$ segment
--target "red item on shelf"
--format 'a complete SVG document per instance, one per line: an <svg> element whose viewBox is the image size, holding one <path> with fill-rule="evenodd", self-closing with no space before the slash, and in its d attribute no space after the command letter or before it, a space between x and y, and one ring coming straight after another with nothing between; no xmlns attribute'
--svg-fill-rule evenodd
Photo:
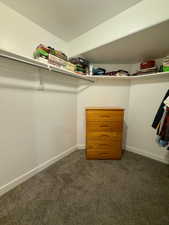
<svg viewBox="0 0 169 225"><path fill-rule="evenodd" d="M140 64L140 69L146 69L151 68L155 66L155 61L154 60L150 60L145 62L144 62Z"/></svg>

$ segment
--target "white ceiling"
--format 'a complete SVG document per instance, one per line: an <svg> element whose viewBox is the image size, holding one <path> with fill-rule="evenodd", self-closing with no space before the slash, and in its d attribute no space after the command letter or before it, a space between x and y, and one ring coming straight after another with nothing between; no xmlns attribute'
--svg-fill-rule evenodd
<svg viewBox="0 0 169 225"><path fill-rule="evenodd" d="M129 36L108 44L92 50L83 54L83 56L90 60L91 62L96 63L127 63L135 63L148 59L153 59L160 58L164 56L169 54L169 20L167 21L162 23Z"/></svg>
<svg viewBox="0 0 169 225"><path fill-rule="evenodd" d="M58 37L64 40L69 41L88 31L103 22L111 18L141 1L141 0L94 0L42 0L38 1L34 0L0 0L3 3L42 27L48 31L52 33Z"/></svg>

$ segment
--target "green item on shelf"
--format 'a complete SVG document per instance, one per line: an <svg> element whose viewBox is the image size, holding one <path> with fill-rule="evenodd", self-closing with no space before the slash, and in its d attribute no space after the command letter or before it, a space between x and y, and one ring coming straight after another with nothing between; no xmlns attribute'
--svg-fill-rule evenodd
<svg viewBox="0 0 169 225"><path fill-rule="evenodd" d="M77 67L76 67L76 71L85 72L87 71L83 68Z"/></svg>
<svg viewBox="0 0 169 225"><path fill-rule="evenodd" d="M42 57L48 58L48 56L49 54L45 51L43 49L37 48L35 52L34 51L34 56L35 58Z"/></svg>
<svg viewBox="0 0 169 225"><path fill-rule="evenodd" d="M169 72L169 66L163 66L163 72Z"/></svg>

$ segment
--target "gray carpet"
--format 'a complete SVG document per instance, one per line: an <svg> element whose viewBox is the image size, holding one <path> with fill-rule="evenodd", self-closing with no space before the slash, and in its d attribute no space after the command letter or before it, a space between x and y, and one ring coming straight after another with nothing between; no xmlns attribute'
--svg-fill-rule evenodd
<svg viewBox="0 0 169 225"><path fill-rule="evenodd" d="M86 161L84 155L84 151L76 151L67 157L54 164L49 168L35 176L0 198L0 225L169 225L169 167L163 164L126 151L121 161L99 160Z"/></svg>

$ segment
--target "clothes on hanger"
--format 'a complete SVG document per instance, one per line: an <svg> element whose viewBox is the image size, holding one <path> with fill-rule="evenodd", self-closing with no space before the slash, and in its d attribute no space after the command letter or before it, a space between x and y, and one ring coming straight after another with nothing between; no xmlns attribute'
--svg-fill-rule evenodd
<svg viewBox="0 0 169 225"><path fill-rule="evenodd" d="M152 126L155 130L159 124L159 122L160 122L164 112L164 108L165 104L164 102L169 96L169 90L168 90L164 98L163 99L161 104L157 112L153 122L152 125Z"/></svg>
<svg viewBox="0 0 169 225"><path fill-rule="evenodd" d="M152 127L155 129L157 129L157 134L158 136L157 141L161 147L167 147L168 151L169 149L169 104L168 106L169 98L169 90L168 90L158 110L153 122Z"/></svg>

